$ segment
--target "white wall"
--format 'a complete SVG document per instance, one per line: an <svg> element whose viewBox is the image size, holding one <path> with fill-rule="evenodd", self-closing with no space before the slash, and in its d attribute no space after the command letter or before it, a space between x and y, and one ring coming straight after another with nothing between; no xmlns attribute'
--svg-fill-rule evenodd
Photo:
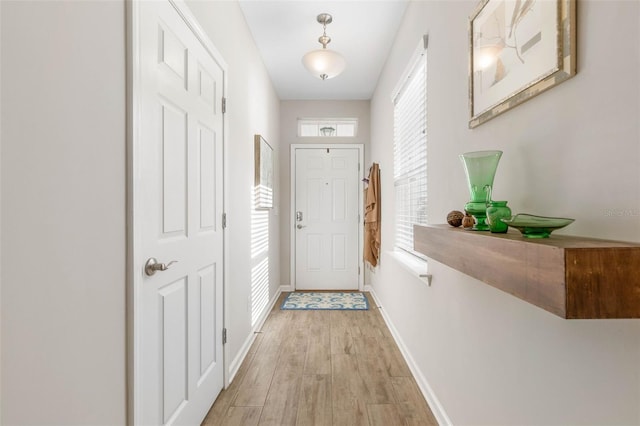
<svg viewBox="0 0 640 426"><path fill-rule="evenodd" d="M315 144L319 143L336 144L363 144L364 148L365 163L363 167L368 168L369 164L370 120L370 101L319 101L289 100L281 102L280 137L283 146L280 152L280 162L281 166L280 175L280 206L281 228L280 267L283 285L291 285L290 261L291 197L290 192L291 184L290 169L291 165L290 148L291 144ZM298 118L358 118L358 131L356 137L317 137L311 138L298 136L297 127Z"/></svg>
<svg viewBox="0 0 640 426"><path fill-rule="evenodd" d="M2 69L1 65L2 61L2 32L0 29L0 241L2 241L2 190L1 192L2 184L2 107L2 101L1 103L2 95ZM1 298L2 290L2 244L0 242L0 420L1 421L3 413L2 406L2 341L1 337L2 321L2 296ZM2 21L2 8L0 4L0 24Z"/></svg>
<svg viewBox="0 0 640 426"><path fill-rule="evenodd" d="M125 319L126 178L125 137L125 10L123 1L61 2L1 1L1 164L1 273L2 293L1 318L2 424L118 425L126 422ZM253 179L253 135L260 132L274 147L277 165L279 142L279 103L236 2L192 2L188 4L228 64L228 129L227 172L229 228L227 233L231 268L227 271L229 344L227 353L238 355L244 342L252 337L248 304L251 287L251 202ZM275 295L279 286L279 226L277 218L270 217L269 297Z"/></svg>
<svg viewBox="0 0 640 426"><path fill-rule="evenodd" d="M125 111L125 19L123 2L58 2L2 1L1 45L2 105L1 211L2 353L2 424L116 425L125 423Z"/></svg>
<svg viewBox="0 0 640 426"><path fill-rule="evenodd" d="M237 359L253 336L249 303L251 292L252 270L257 260L251 251L252 229L252 203L254 179L254 134L261 134L274 149L275 183L279 180L278 172L281 167L278 160L281 149L279 126L280 104L237 1L187 1L188 5L228 65L227 118L228 118L226 159L227 163L226 182L228 193L226 208L228 223L226 238L229 249L229 269L226 274L227 302L228 353L231 360ZM276 208L269 212L269 299L275 295L280 285L279 226ZM276 187L275 202L277 208L280 192Z"/></svg>
<svg viewBox="0 0 640 426"><path fill-rule="evenodd" d="M574 78L474 130L468 130L467 70L468 66L467 23L476 1L418 1L410 4L371 104L371 160L380 162L382 171L393 169L393 123L390 96L422 33L429 33L428 70L428 116L429 218L432 223L444 223L448 210L460 210L469 198L459 153L493 148L505 151L495 179L494 198L508 200L513 211L577 218L575 222L564 233L640 242L640 14L640 3L633 1L590 1L578 2L578 73ZM419 368L453 424L537 424L640 424L640 320L564 320L434 261L428 261L434 284L430 288L401 268L388 254L393 242L393 203L392 174L382 173L382 260L372 279L373 288Z"/></svg>

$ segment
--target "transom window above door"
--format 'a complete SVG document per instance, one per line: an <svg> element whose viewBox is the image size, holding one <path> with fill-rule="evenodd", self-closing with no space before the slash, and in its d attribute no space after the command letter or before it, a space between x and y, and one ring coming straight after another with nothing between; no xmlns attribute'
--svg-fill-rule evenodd
<svg viewBox="0 0 640 426"><path fill-rule="evenodd" d="M353 118L332 118L314 119L309 118L305 119L298 119L298 137L355 137L357 134L357 128L358 120Z"/></svg>

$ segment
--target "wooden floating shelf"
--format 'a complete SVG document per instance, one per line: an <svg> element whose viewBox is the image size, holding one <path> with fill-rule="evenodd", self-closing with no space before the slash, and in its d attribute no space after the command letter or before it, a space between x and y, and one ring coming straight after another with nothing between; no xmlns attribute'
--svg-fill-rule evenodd
<svg viewBox="0 0 640 426"><path fill-rule="evenodd" d="M561 317L573 319L640 318L640 244L552 234L550 238L540 239L526 239L518 231L512 230L505 234L470 231L445 225L414 225L414 249L433 259Z"/></svg>

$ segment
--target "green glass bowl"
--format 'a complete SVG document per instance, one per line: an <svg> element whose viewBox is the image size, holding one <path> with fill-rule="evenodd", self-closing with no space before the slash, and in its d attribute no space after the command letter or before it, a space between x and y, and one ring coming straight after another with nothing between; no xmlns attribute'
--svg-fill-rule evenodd
<svg viewBox="0 0 640 426"><path fill-rule="evenodd" d="M527 214L518 214L509 218L501 218L500 220L509 226L518 229L525 238L548 238L553 231L564 227L572 223L576 219L566 218L546 217Z"/></svg>

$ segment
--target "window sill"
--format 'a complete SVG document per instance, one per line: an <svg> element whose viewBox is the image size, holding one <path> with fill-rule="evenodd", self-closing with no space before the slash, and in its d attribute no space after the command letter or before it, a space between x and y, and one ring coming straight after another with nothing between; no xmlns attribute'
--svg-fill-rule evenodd
<svg viewBox="0 0 640 426"><path fill-rule="evenodd" d="M432 276L428 273L428 266L427 261L418 258L408 253L398 250L393 250L386 253L392 258L404 269L430 286L431 286L431 280Z"/></svg>

